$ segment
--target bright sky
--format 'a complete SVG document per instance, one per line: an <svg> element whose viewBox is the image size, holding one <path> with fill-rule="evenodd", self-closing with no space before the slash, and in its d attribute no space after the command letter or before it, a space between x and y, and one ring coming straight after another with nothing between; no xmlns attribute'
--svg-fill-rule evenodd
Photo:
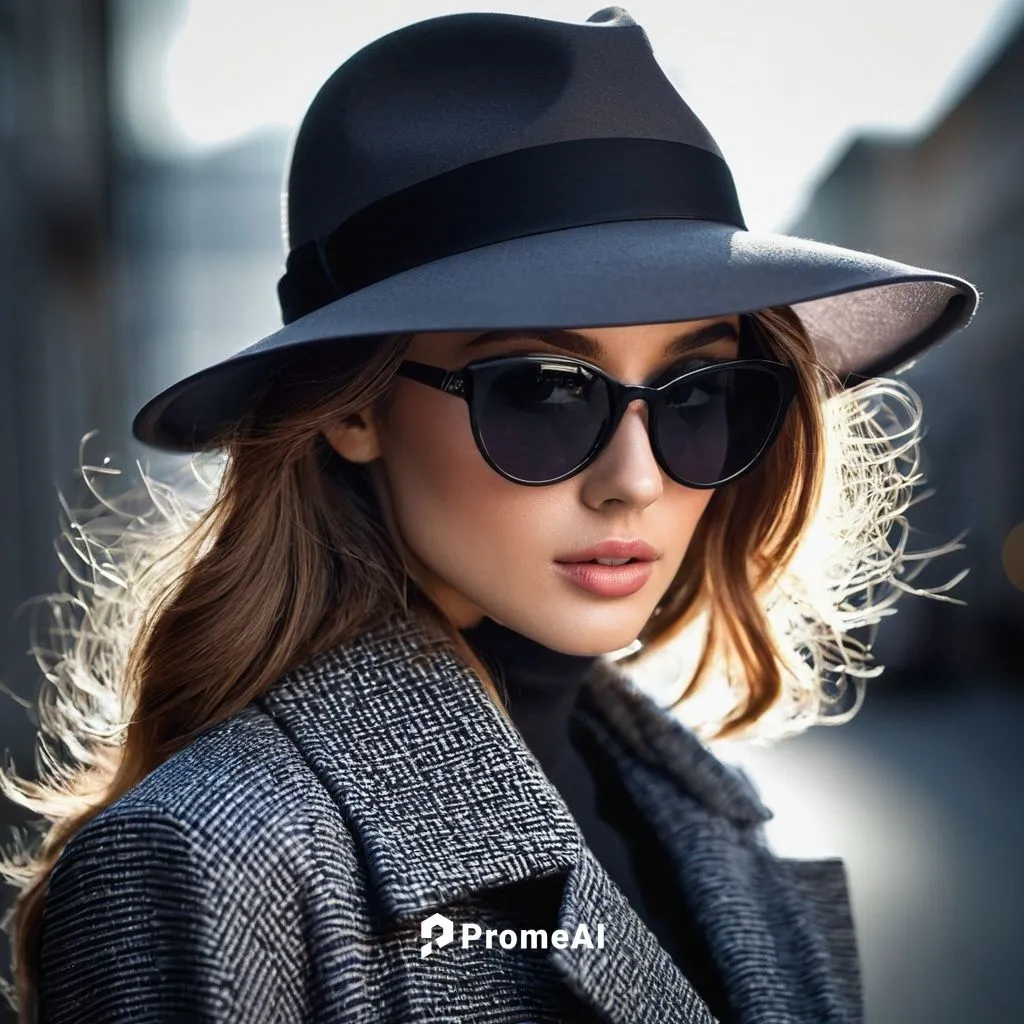
<svg viewBox="0 0 1024 1024"><path fill-rule="evenodd" d="M854 135L866 129L893 132L920 132L941 116L1024 13L1024 0L858 0L857 4L822 0L635 0L621 4L646 31L662 68L714 135L732 168L749 228L780 230L799 212L808 191ZM128 68L128 115L137 133L158 149L197 149L220 146L271 124L294 128L321 82L355 50L390 30L430 17L463 11L492 10L580 22L604 5L598 0L531 0L524 2L445 0L289 0L288 5L235 0L190 0L169 46Z"/></svg>

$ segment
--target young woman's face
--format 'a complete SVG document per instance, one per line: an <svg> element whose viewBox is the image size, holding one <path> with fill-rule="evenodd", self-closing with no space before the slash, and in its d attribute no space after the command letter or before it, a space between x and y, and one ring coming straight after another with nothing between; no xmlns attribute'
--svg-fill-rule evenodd
<svg viewBox="0 0 1024 1024"><path fill-rule="evenodd" d="M461 628L471 627L485 615L555 650L578 655L604 654L628 645L636 638L676 575L696 526L714 492L687 488L661 472L647 438L647 403L633 402L604 450L591 465L567 480L548 486L523 486L503 478L486 463L473 439L467 402L415 381L399 376L392 406L383 422L367 407L361 415L324 431L332 445L344 458L366 463L392 529L397 532L431 594ZM589 351L573 351L625 383L646 383L664 371L705 355L737 357L739 318L735 316L701 321L580 329ZM642 539L660 553L646 584L630 596L605 597L581 588L557 570L556 560L607 539ZM453 370L478 359L507 354L567 354L567 350L526 335L467 347L482 331L424 333L416 336L406 358ZM718 337L685 354L665 355L669 342L713 327Z"/></svg>

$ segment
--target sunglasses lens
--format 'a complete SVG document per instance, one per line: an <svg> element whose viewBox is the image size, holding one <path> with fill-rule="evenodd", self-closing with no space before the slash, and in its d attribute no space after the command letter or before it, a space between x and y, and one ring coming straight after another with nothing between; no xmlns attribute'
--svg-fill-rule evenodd
<svg viewBox="0 0 1024 1024"><path fill-rule="evenodd" d="M682 481L698 486L711 486L728 479L748 467L761 453L771 435L782 406L783 392L781 380L769 370L752 365L709 372L671 386L666 393L658 427L658 442L670 471Z"/></svg>
<svg viewBox="0 0 1024 1024"><path fill-rule="evenodd" d="M511 364L480 379L476 401L478 427L483 445L492 461L510 476L526 482L539 483L563 477L582 463L593 449L611 407L605 381L583 368L539 362Z"/></svg>

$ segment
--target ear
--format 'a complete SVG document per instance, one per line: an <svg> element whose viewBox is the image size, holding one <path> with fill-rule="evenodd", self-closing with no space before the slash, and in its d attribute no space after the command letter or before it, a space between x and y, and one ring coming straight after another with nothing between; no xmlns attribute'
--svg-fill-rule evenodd
<svg viewBox="0 0 1024 1024"><path fill-rule="evenodd" d="M356 463L369 463L382 455L378 426L371 407L368 406L358 412L333 421L326 425L322 432L333 449L346 460Z"/></svg>

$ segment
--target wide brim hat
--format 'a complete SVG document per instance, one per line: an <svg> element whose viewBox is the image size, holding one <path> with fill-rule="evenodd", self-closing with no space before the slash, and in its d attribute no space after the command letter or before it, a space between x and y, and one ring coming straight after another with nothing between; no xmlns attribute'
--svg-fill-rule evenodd
<svg viewBox="0 0 1024 1024"><path fill-rule="evenodd" d="M969 322L978 304L978 291L960 277L794 236L746 230L729 167L710 134L662 72L644 32L622 8L605 8L581 24L499 13L452 14L415 23L377 39L343 62L316 94L295 136L287 180L286 271L277 287L285 326L244 349L173 384L148 402L133 419L133 435L154 448L185 453L217 446L267 389L277 369L298 354L325 346L364 346L393 333L535 327L598 327L696 320L792 305L810 334L818 359L849 385L906 368L928 349Z"/></svg>

